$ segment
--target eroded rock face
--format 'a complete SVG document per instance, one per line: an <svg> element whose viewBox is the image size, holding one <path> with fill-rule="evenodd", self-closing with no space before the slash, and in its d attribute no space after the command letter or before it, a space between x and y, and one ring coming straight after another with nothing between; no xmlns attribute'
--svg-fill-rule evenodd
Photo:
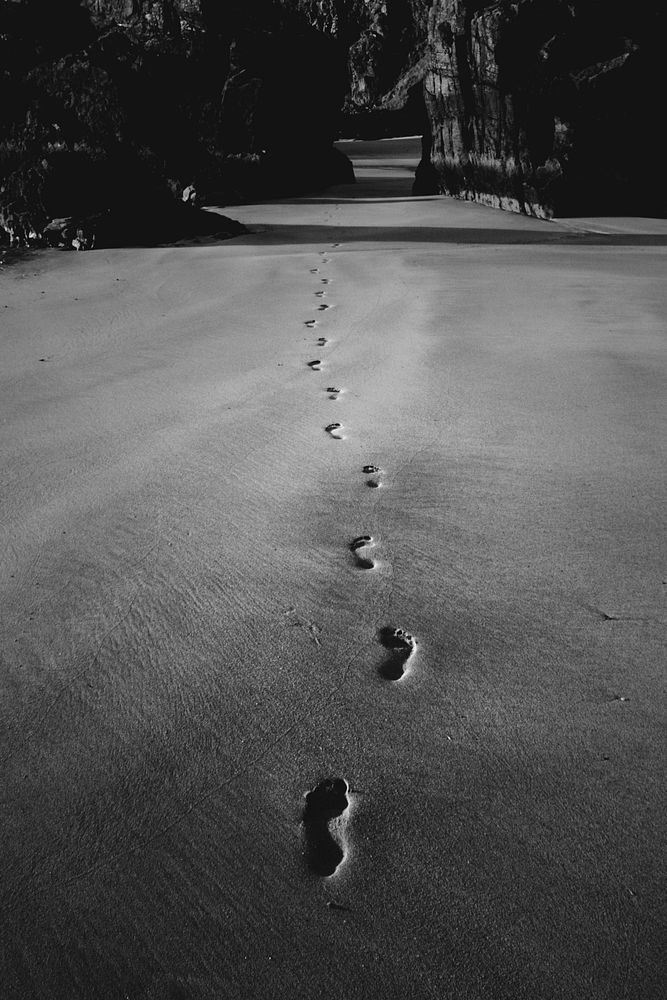
<svg viewBox="0 0 667 1000"><path fill-rule="evenodd" d="M664 90L661 46L667 19L663 5L647 0L619 6L600 0L292 0L285 0L321 31L335 35L347 53L347 129L360 125L354 134L382 134L382 118L393 118L386 127L416 131L424 125L424 156L417 175L415 193L440 192L538 216L612 212L667 214L660 173L659 132L655 124L655 99Z"/></svg>
<svg viewBox="0 0 667 1000"><path fill-rule="evenodd" d="M321 32L332 35L340 45L346 64L346 92L341 126L346 135L403 134L407 131L414 133L423 131L424 107L422 93L422 82L424 75L423 57L427 47L426 6L418 0L285 0L285 5L298 10Z"/></svg>
<svg viewBox="0 0 667 1000"><path fill-rule="evenodd" d="M339 0L291 0L320 29L343 41L348 61L347 125L359 121L358 134L382 133L381 117L403 113L388 125L418 131L425 119L424 156L417 175L416 193L440 192L538 216L605 212L667 214L660 169L659 134L655 121L656 96L664 91L662 48L667 18L664 5L645 0L619 6L600 0Z"/></svg>
<svg viewBox="0 0 667 1000"><path fill-rule="evenodd" d="M665 204L657 174L655 129L652 125L651 95L661 90L663 73L658 49L663 34L665 14L646 0L619 8L594 0L524 0L490 3L477 0L437 0L428 6L428 67L423 81L430 124L416 186L418 192L440 191L539 216L601 211L665 213Z"/></svg>

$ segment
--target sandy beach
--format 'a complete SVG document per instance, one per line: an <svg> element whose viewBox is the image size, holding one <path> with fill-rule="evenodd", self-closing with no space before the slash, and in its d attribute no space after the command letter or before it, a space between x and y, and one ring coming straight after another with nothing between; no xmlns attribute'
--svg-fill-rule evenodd
<svg viewBox="0 0 667 1000"><path fill-rule="evenodd" d="M222 210L251 231L227 242L26 256L0 273L1 525L2 995L5 1000L524 1000L657 1000L663 993L666 554L667 222L645 219L539 221L441 197L410 197L419 140L339 144L354 161L358 182L306 197Z"/></svg>

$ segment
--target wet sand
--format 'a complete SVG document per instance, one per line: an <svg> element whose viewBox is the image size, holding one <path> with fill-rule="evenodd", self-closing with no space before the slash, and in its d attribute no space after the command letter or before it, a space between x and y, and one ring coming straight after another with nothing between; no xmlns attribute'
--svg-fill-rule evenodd
<svg viewBox="0 0 667 1000"><path fill-rule="evenodd" d="M664 824L665 478L667 335L667 223L654 220L532 220L442 198L410 198L416 141L341 144L354 159L359 183L308 197L235 209L252 233L221 244L37 255L0 273L0 463L2 468L1 681L3 996L10 1000L175 1000L446 997L455 1000L659 998Z"/></svg>

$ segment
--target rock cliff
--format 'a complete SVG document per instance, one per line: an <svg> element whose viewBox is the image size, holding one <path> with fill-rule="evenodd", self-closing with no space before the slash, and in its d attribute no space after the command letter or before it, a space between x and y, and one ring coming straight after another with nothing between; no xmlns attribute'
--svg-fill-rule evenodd
<svg viewBox="0 0 667 1000"><path fill-rule="evenodd" d="M394 127L424 132L424 155L416 180L415 193L441 192L539 216L602 212L667 214L661 181L658 131L655 126L655 96L664 90L662 48L667 18L663 5L647 0L617 6L602 0L368 0L306 2L298 4L319 28L340 37L348 54L347 111L367 129L374 126L373 115L394 115Z"/></svg>
<svg viewBox="0 0 667 1000"><path fill-rule="evenodd" d="M427 63L424 86L430 129L424 139L424 157L417 176L416 192L438 191L536 215L618 212L665 213L665 202L658 176L657 134L653 123L652 96L663 89L660 47L666 18L659 5L642 0L630 5L612 5L596 0L507 0L491 3L474 0L437 0L422 5L427 15Z"/></svg>
<svg viewBox="0 0 667 1000"><path fill-rule="evenodd" d="M343 44L347 57L346 129L353 134L383 133L383 129L424 132L424 155L416 178L415 193L440 192L546 218L554 214L634 213L667 214L661 181L658 131L655 126L655 96L664 90L661 47L667 20L664 6L649 0L637 0L631 5L614 5L602 0L290 0L320 31L332 34Z"/></svg>
<svg viewBox="0 0 667 1000"><path fill-rule="evenodd" d="M621 5L599 0L352 0L292 0L321 31L330 32L343 43L347 56L346 128L354 133L382 130L382 115L396 129L424 132L424 155L416 178L415 193L441 192L532 215L616 213L667 214L660 174L659 133L655 126L655 96L664 91L661 51L667 20L664 5L647 0Z"/></svg>
<svg viewBox="0 0 667 1000"><path fill-rule="evenodd" d="M598 0L202 0L11 0L0 5L0 227L24 242L30 233L41 233L50 218L124 212L127 220L151 205L153 219L187 191L226 204L269 195L294 193L352 179L350 164L331 147L341 122L348 134L424 133L424 153L415 181L415 193L442 192L540 216L604 212L665 214L654 106L663 89L661 48L667 16L653 0L638 0L622 9Z"/></svg>

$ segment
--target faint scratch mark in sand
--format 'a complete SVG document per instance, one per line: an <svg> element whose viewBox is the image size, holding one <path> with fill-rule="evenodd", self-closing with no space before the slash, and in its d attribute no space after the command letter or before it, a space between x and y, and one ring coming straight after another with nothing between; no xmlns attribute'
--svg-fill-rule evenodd
<svg viewBox="0 0 667 1000"><path fill-rule="evenodd" d="M657 625L664 628L667 627L667 623L660 621L659 619L648 616L635 616L617 615L609 614L594 605L582 604L582 607L602 620L608 622L631 622Z"/></svg>
<svg viewBox="0 0 667 1000"><path fill-rule="evenodd" d="M307 620L300 616L295 608L291 608L284 613L284 617L295 616L288 624L289 627L298 627L307 632L311 640L320 648L321 644L319 637L320 627L315 623Z"/></svg>

